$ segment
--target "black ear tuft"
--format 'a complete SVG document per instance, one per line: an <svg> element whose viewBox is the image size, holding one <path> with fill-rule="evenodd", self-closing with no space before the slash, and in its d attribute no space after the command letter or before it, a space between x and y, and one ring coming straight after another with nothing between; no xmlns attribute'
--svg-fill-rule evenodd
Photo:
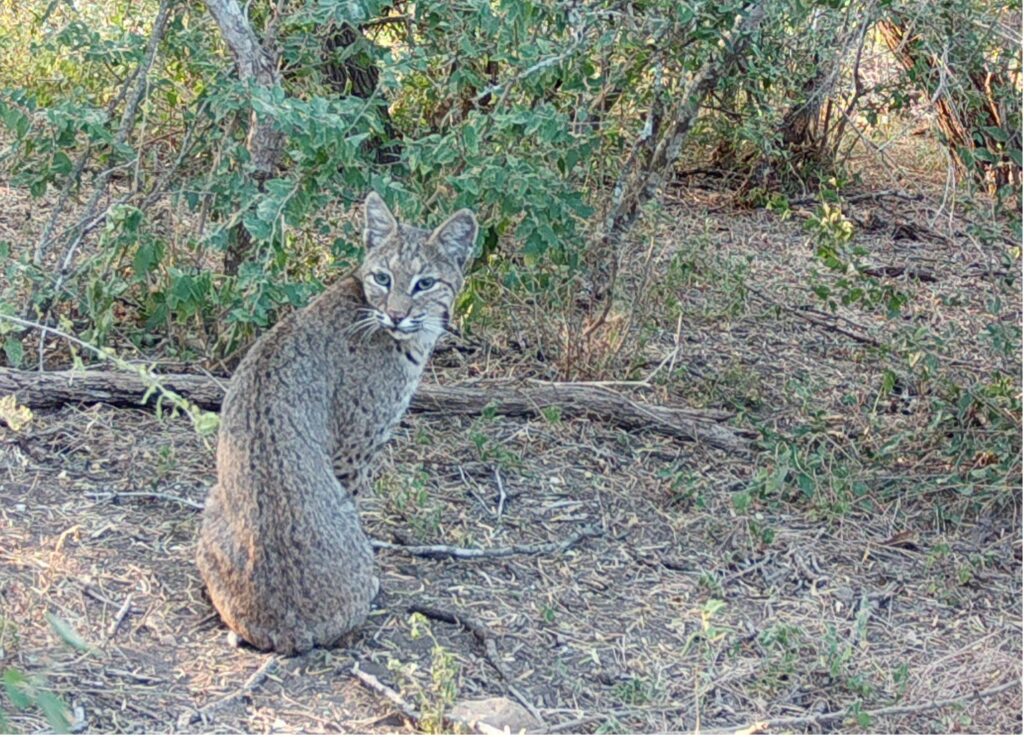
<svg viewBox="0 0 1024 737"><path fill-rule="evenodd" d="M375 192L371 190L364 203L364 245L368 252L379 246L381 242L397 229L397 222L381 197Z"/></svg>
<svg viewBox="0 0 1024 737"><path fill-rule="evenodd" d="M478 225L474 213L467 209L461 209L453 215L434 231L433 237L439 245L443 252L455 261L461 268L465 268L473 252L478 229Z"/></svg>

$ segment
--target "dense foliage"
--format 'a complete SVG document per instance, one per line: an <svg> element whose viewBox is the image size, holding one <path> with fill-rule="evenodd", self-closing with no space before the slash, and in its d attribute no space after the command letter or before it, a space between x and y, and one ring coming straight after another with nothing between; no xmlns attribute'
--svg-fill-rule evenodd
<svg viewBox="0 0 1024 737"><path fill-rule="evenodd" d="M853 136L885 135L904 109L947 95L968 137L954 142L960 165L996 182L1000 201L1014 204L1020 169L1020 119L1019 90L1020 58L1006 23L1013 9L964 0L925 6L887 2L674 2L532 2L528 0L471 0L442 4L325 0L246 4L254 30L278 61L281 84L269 88L241 83L206 4L109 1L77 5L40 1L0 4L0 115L8 143L2 160L12 184L59 202L39 241L27 249L5 244L6 309L36 319L62 313L84 338L103 343L116 323L139 348L169 339L174 350L210 358L231 353L282 304L303 304L330 269L345 269L358 252L358 239L345 211L372 186L408 219L428 221L451 207L473 206L484 221L482 252L505 287L547 291L615 256L587 251L603 227L627 164L651 165L678 100L739 32L737 20L757 9L765 15L743 56L721 70L687 145L734 174L753 203L816 186L821 177L841 170ZM264 182L250 175L249 111L285 134L284 149L274 175ZM883 49L878 23L907 30L911 66L907 75L887 76L863 68L868 48ZM244 237L247 261L233 274L222 269L223 254ZM990 97L971 85L988 73ZM8 359L21 355L9 340Z"/></svg>

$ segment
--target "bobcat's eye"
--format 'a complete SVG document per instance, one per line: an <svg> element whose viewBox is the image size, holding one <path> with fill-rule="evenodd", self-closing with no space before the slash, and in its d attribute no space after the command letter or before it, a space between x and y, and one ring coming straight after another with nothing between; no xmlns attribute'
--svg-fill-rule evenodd
<svg viewBox="0 0 1024 737"><path fill-rule="evenodd" d="M436 283L436 279L431 277L424 277L417 281L414 287L414 292L418 292L425 291L433 287Z"/></svg>
<svg viewBox="0 0 1024 737"><path fill-rule="evenodd" d="M391 281L391 277L387 273L381 272L376 272L373 274L373 278L376 283L382 287L386 288L390 286Z"/></svg>

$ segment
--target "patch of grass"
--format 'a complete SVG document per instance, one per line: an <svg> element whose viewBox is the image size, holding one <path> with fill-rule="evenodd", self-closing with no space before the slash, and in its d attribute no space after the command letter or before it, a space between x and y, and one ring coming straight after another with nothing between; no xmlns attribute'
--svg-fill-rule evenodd
<svg viewBox="0 0 1024 737"><path fill-rule="evenodd" d="M747 285L750 272L750 257L730 253L721 249L710 234L715 222L710 218L705 220L703 230L682 242L669 261L663 278L652 288L657 302L661 304L665 314L673 323L680 317L689 322L694 320L709 321L738 317L746 311ZM696 302L683 299L686 292L699 292L702 299Z"/></svg>
<svg viewBox="0 0 1024 737"><path fill-rule="evenodd" d="M707 480L681 462L674 462L658 470L658 478L664 483L668 496L668 502L671 506L679 508L683 511L693 509L704 510L707 506L707 500L706 493L708 489Z"/></svg>
<svg viewBox="0 0 1024 737"><path fill-rule="evenodd" d="M803 661L809 654L813 654L813 648L806 633L796 625L784 623L774 623L764 628L757 637L757 644L764 650L764 658L756 676L755 687L767 696L771 696L789 687L792 679L797 676Z"/></svg>
<svg viewBox="0 0 1024 737"><path fill-rule="evenodd" d="M388 509L407 523L417 539L423 540L434 537L440 532L441 508L430 495L429 487L430 475L422 467L418 467L410 474L402 474L398 468L390 468L383 472L375 481L375 489L378 496L383 499Z"/></svg>
<svg viewBox="0 0 1024 737"><path fill-rule="evenodd" d="M657 683L636 676L632 676L626 680L616 684L613 688L613 694L625 704L632 706L640 706L654 702L660 695L662 690Z"/></svg>
<svg viewBox="0 0 1024 737"><path fill-rule="evenodd" d="M691 391L697 391L705 397L708 404L728 407L743 413L755 411L763 408L766 394L763 375L759 373L756 367L745 362L740 358L733 358L726 367L715 373L694 381Z"/></svg>
<svg viewBox="0 0 1024 737"><path fill-rule="evenodd" d="M517 472L525 466L524 457L517 451L509 448L499 440L492 438L492 429L497 415L494 406L488 406L468 429L468 436L480 462L496 464L500 469L512 472Z"/></svg>

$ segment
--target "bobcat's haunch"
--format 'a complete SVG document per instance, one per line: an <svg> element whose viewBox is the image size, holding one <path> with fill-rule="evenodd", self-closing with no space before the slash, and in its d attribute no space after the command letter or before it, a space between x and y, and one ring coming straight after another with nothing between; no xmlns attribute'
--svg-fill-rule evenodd
<svg viewBox="0 0 1024 737"><path fill-rule="evenodd" d="M197 563L214 605L227 625L255 647L290 654L332 644L364 622L379 586L371 547L361 527L353 496L368 485L375 457L405 412L433 346L445 328L476 238L477 224L472 212L462 209L433 231L398 224L380 197L371 192L364 205L366 258L355 276L330 287L306 308L285 318L255 343L238 367L223 403L217 453L218 480L208 495L197 549Z"/></svg>

